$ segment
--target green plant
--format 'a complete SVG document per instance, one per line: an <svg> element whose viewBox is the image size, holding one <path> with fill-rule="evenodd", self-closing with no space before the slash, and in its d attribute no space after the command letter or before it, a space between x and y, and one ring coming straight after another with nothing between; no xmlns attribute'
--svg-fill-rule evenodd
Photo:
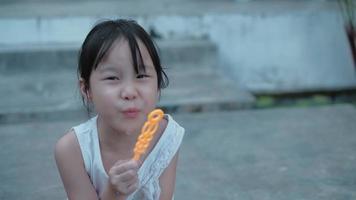
<svg viewBox="0 0 356 200"><path fill-rule="evenodd" d="M276 104L275 99L271 96L262 96L258 98L257 97L256 106L258 108L265 108L274 106Z"/></svg>

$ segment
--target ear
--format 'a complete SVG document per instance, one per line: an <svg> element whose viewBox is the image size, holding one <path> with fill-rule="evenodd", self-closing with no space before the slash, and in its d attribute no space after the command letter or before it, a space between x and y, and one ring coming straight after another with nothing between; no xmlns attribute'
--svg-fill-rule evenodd
<svg viewBox="0 0 356 200"><path fill-rule="evenodd" d="M90 101L91 99L90 90L89 92L88 86L87 88L85 82L83 78L81 78L79 79L79 83L80 91L82 96L85 100Z"/></svg>

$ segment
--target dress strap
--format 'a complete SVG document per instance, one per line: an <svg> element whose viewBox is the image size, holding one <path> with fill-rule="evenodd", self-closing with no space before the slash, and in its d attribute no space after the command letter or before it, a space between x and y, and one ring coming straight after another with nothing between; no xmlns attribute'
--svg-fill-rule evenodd
<svg viewBox="0 0 356 200"><path fill-rule="evenodd" d="M139 171L139 177L141 185L145 185L150 179L158 179L162 172L166 169L177 152L181 144L184 134L184 128L177 124L170 115L165 115L168 119L168 123L166 128L156 145L148 156L145 160Z"/></svg>
<svg viewBox="0 0 356 200"><path fill-rule="evenodd" d="M96 122L97 116L96 116L81 124L72 128L74 131L78 141L81 151L86 171L90 174L90 173L92 169L92 165L94 157L93 152L94 144L95 144L97 140L96 129Z"/></svg>

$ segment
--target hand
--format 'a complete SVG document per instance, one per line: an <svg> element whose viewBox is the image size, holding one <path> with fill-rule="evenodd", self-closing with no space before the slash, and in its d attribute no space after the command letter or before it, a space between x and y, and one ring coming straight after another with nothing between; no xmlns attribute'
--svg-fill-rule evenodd
<svg viewBox="0 0 356 200"><path fill-rule="evenodd" d="M112 167L109 171L109 182L114 190L118 192L120 196L121 195L126 196L134 192L138 187L139 182L138 179L138 162L134 160L118 160Z"/></svg>

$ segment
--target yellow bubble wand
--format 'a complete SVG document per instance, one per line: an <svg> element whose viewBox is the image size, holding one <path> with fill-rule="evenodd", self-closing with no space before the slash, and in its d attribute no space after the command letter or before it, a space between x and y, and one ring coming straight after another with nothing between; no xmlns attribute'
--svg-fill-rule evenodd
<svg viewBox="0 0 356 200"><path fill-rule="evenodd" d="M160 109L154 109L148 116L148 118L141 130L141 132L139 136L135 145L133 159L137 161L140 159L141 155L145 153L150 144L151 140L152 140L154 135L158 128L158 124L163 117L164 116L164 112Z"/></svg>

